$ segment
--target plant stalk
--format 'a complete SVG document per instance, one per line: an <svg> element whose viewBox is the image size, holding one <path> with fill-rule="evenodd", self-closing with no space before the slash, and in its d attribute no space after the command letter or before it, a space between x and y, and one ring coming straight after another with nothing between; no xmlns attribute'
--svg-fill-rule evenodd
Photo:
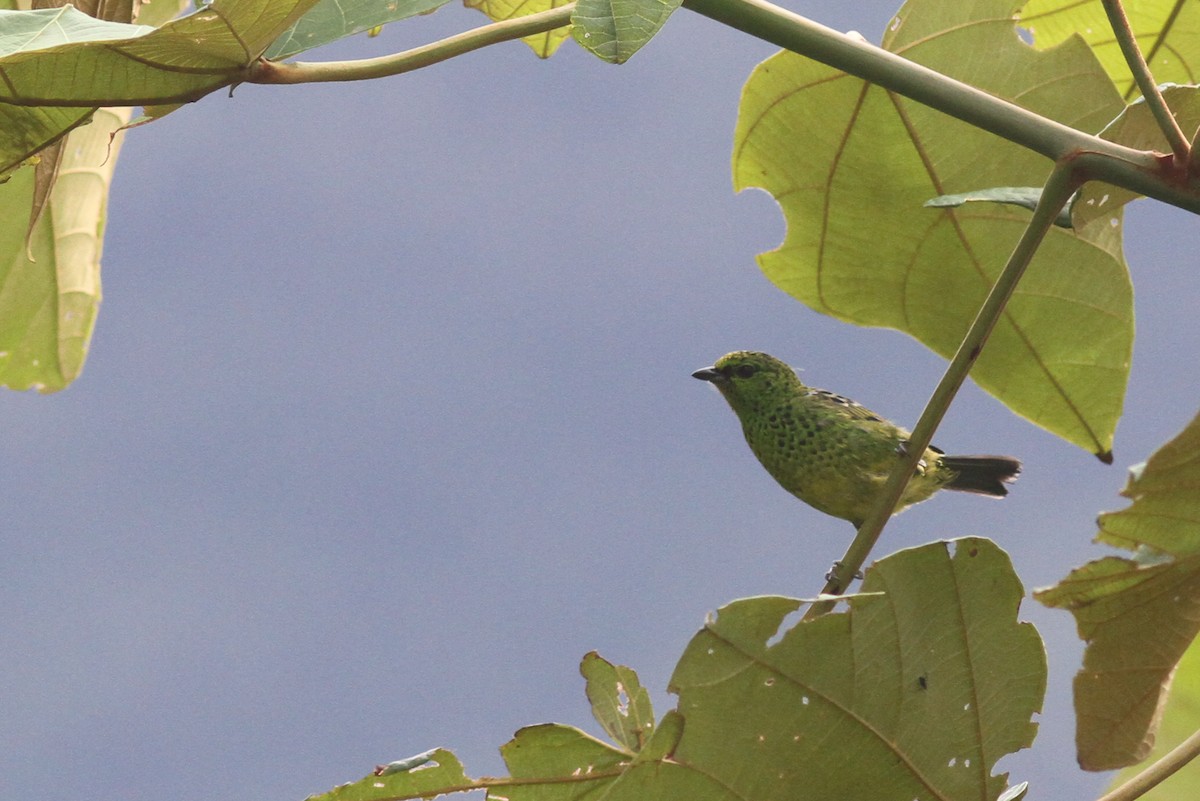
<svg viewBox="0 0 1200 801"><path fill-rule="evenodd" d="M490 45L548 31L568 25L575 6L574 2L553 9L486 25L425 45L398 53L370 59L324 62L275 62L260 60L250 67L244 80L249 83L272 84L287 84L368 80L396 75L422 68Z"/></svg>
<svg viewBox="0 0 1200 801"><path fill-rule="evenodd" d="M1169 144L1177 167L1187 166L1190 156L1190 145L1187 137L1181 129L1164 99L1136 40L1135 35L1120 0L1101 0L1116 39L1137 86Z"/></svg>

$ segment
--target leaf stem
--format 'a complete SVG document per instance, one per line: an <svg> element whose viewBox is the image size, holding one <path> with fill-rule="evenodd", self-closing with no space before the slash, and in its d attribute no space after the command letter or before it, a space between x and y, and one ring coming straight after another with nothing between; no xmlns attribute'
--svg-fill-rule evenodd
<svg viewBox="0 0 1200 801"><path fill-rule="evenodd" d="M1131 801L1141 796L1186 765L1200 754L1200 731L1196 731L1179 745L1154 763L1117 788L1101 797L1098 801Z"/></svg>
<svg viewBox="0 0 1200 801"><path fill-rule="evenodd" d="M821 25L764 0L685 0L684 7L721 23L866 80L1039 153L1056 162L1075 158L1077 174L1090 180L1102 180L1200 214L1200 190L1184 181L1169 179L1155 153L1126 147L1072 128L866 42Z"/></svg>
<svg viewBox="0 0 1200 801"><path fill-rule="evenodd" d="M395 75L415 70L494 44L544 32L568 25L575 6L574 2L553 9L486 25L425 45L401 52L377 58L327 62L273 62L261 59L249 67L245 82L264 84L287 84L367 80Z"/></svg>
<svg viewBox="0 0 1200 801"><path fill-rule="evenodd" d="M1182 167L1188 163L1190 155L1190 144L1166 103L1139 47L1134 33L1120 0L1101 0L1108 20L1121 51L1143 98L1167 140L1174 156L1176 167Z"/></svg>
<svg viewBox="0 0 1200 801"><path fill-rule="evenodd" d="M1030 221L964 337L911 434L905 452L897 462L873 507L841 561L835 566L822 593L841 593L862 566L881 533L951 403L976 361L1037 249L1059 213L1083 181L1075 160L1067 159L1057 164L1048 179ZM814 604L804 616L808 620L832 610L833 601Z"/></svg>

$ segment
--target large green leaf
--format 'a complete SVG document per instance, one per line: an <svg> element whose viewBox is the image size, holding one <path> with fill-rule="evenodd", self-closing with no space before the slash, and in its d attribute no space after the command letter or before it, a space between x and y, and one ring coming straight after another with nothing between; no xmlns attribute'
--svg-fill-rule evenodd
<svg viewBox="0 0 1200 801"><path fill-rule="evenodd" d="M1122 4L1143 54L1158 83L1194 83L1200 68L1200 4L1186 0L1125 0ZM1030 0L1019 12L1019 24L1031 32L1034 46L1040 49L1048 49L1073 36L1078 36L1088 43L1124 97L1137 97L1139 92L1113 34L1100 0Z"/></svg>
<svg viewBox="0 0 1200 801"><path fill-rule="evenodd" d="M88 119L93 107L173 103L193 100L242 78L244 70L317 0L217 0L212 5L157 28L96 20L71 7L26 11L0 11L0 123L6 135L0 139L0 174L12 169L22 161Z"/></svg>
<svg viewBox="0 0 1200 801"><path fill-rule="evenodd" d="M1044 158L905 98L786 51L758 66L745 87L739 112L733 163L736 188L761 187L778 199L789 226L783 246L758 258L771 281L816 310L856 324L904 330L944 357L953 353L1029 219L1027 211L974 204L956 209L922 208L929 198L993 186L1039 186L1051 168ZM1094 226L1086 231L1051 230L971 374L978 383L1016 412L1073 443L1102 455L1109 452L1130 365L1133 330L1132 291L1121 253L1119 227ZM960 4L915 0L901 8L883 44L886 48L1072 126L1095 132L1116 116L1122 106L1107 78L1083 43L1072 41L1049 53L1034 52L1017 38L1013 23L1014 0L987 0Z"/></svg>
<svg viewBox="0 0 1200 801"><path fill-rule="evenodd" d="M1101 515L1099 540L1135 552L1134 558L1105 557L1076 569L1055 586L1034 594L1045 605L1069 609L1075 617L1081 638L1088 642L1083 665L1075 680L1078 761L1085 769L1102 770L1126 766L1144 759L1154 744L1157 725L1176 664L1200 631L1200 415L1181 434L1158 450L1144 466L1135 467L1123 494L1134 501L1126 510Z"/></svg>
<svg viewBox="0 0 1200 801"><path fill-rule="evenodd" d="M0 384L15 389L35 388L48 393L69 385L82 371L100 300L100 258L108 189L122 138L117 132L129 119L128 110L99 110L93 123L70 133L63 154L58 177L48 203L29 236L29 249L25 247L29 213L34 193L34 168L26 167L0 188L0 208L7 210L0 227L0 338Z"/></svg>
<svg viewBox="0 0 1200 801"><path fill-rule="evenodd" d="M673 760L694 769L743 798L911 800L915 798L996 799L1007 777L990 773L998 758L1031 743L1037 726L1029 720L1040 708L1045 687L1045 661L1040 639L1032 626L1015 619L1023 591L1006 555L988 540L970 538L906 550L883 559L867 573L862 592L882 592L884 597L851 600L851 613L828 615L787 630L788 616L799 604L785 598L757 598L729 604L690 644L672 679L686 727Z"/></svg>

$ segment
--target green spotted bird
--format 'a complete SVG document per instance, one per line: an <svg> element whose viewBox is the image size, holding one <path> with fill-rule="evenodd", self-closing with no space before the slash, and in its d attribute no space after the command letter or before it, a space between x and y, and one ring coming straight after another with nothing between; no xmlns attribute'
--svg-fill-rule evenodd
<svg viewBox="0 0 1200 801"><path fill-rule="evenodd" d="M738 351L725 355L712 366L693 372L694 377L714 384L740 419L746 440L759 461L783 488L818 510L860 526L908 440L910 433L843 396L804 385L789 366L764 352ZM928 498L942 488L1003 498L1007 493L1005 484L1014 480L1022 467L1018 460L1005 456L948 456L932 445L925 453L898 504L897 511Z"/></svg>

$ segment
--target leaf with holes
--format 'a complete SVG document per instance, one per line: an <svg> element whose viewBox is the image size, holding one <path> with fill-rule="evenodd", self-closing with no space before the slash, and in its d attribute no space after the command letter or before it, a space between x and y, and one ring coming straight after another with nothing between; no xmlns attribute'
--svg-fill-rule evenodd
<svg viewBox="0 0 1200 801"><path fill-rule="evenodd" d="M779 201L789 227L783 245L758 257L761 268L777 286L818 311L852 323L901 329L947 358L955 350L1028 221L1029 212L1005 206L974 204L955 209L923 209L928 198L991 186L1038 186L1051 169L1044 158L905 98L796 55L782 52L759 65L745 86L739 111L733 163L736 188L762 187ZM1120 229L1096 226L1085 232L1051 229L971 373L976 382L1019 414L1075 444L1106 455L1121 411L1130 362L1133 332L1132 289L1121 253ZM1012 20L1014 0L990 0L961 4L914 0L901 8L883 44L887 49L1082 130L1101 130L1122 108L1109 80L1082 42L1069 42L1052 52L1036 53L1018 39Z"/></svg>
<svg viewBox="0 0 1200 801"><path fill-rule="evenodd" d="M1054 587L1036 592L1034 597L1048 606L1067 608L1075 616L1080 637L1088 642L1083 665L1074 682L1077 723L1076 742L1079 762L1085 769L1100 770L1123 767L1141 761L1150 752L1175 665L1200 631L1200 415L1175 438L1157 451L1145 465L1133 469L1131 479L1122 494L1134 501L1126 510L1101 515L1099 540L1134 552L1134 558L1105 557L1076 569Z"/></svg>
<svg viewBox="0 0 1200 801"><path fill-rule="evenodd" d="M642 687L636 673L629 667L609 663L595 652L589 652L583 660L579 669L587 682L586 691L595 718L614 741L633 751L641 750L654 730L654 714L648 691Z"/></svg>
<svg viewBox="0 0 1200 801"><path fill-rule="evenodd" d="M1016 615L1023 592L1006 555L988 540L970 538L905 550L881 560L867 572L863 592L884 592L883 597L854 598L849 613L826 615L781 632L799 601L783 598L753 598L728 604L690 643L672 678L685 728L672 760L697 771L741 798L785 798L796 801L854 798L906 801L916 798L977 799L997 798L1007 777L990 773L997 759L1031 743L1036 727L1030 717L1040 709L1045 687L1045 658L1040 639L1030 624L1017 622Z"/></svg>
<svg viewBox="0 0 1200 801"><path fill-rule="evenodd" d="M1145 101L1140 98L1122 111L1120 115L1100 133L1101 138L1137 149L1169 153L1170 146ZM1136 192L1094 180L1083 187L1071 214L1076 224L1081 227L1098 220L1103 225L1116 225L1114 212L1127 203L1141 196ZM1169 86L1162 89L1163 98L1182 130L1191 135L1200 128L1200 92L1196 86Z"/></svg>

